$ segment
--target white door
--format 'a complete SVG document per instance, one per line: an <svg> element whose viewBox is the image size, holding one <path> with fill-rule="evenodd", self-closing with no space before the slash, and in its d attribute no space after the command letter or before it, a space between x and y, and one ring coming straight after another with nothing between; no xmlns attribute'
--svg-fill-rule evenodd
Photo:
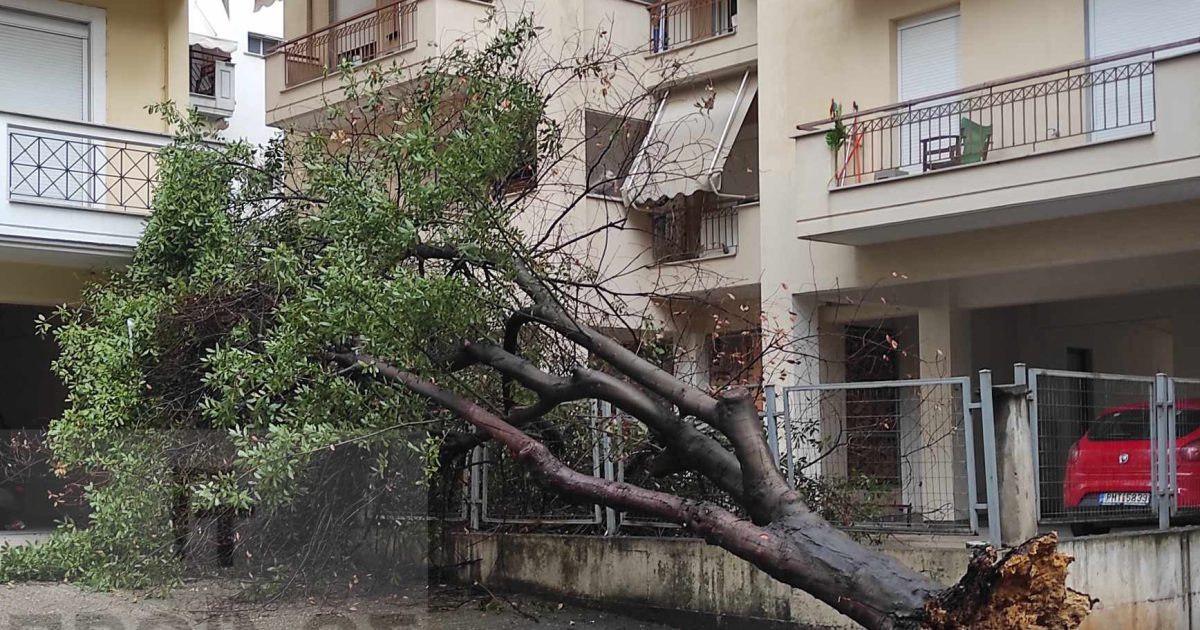
<svg viewBox="0 0 1200 630"><path fill-rule="evenodd" d="M88 56L88 27L80 23L0 9L0 110L78 121L90 119Z"/></svg>
<svg viewBox="0 0 1200 630"><path fill-rule="evenodd" d="M1097 58L1170 43L1200 36L1200 0L1088 0L1088 58ZM1129 131L1145 130L1154 117L1154 98L1152 76L1125 78L1119 75L1100 75L1112 80L1100 82L1092 88L1092 129L1102 137L1108 137ZM1152 58L1145 56L1094 66L1092 72L1102 72L1106 69L1124 67L1137 73L1129 64ZM1168 55L1179 51L1163 51Z"/></svg>
<svg viewBox="0 0 1200 630"><path fill-rule="evenodd" d="M959 14L957 8L924 15L901 22L897 28L897 47L899 100L903 102L957 89L960 85L959 72ZM919 170L923 156L921 140L937 136L953 136L959 133L955 116L930 116L928 108L936 107L944 102L940 101L917 104L911 109L909 119L901 125L897 167L915 167Z"/></svg>

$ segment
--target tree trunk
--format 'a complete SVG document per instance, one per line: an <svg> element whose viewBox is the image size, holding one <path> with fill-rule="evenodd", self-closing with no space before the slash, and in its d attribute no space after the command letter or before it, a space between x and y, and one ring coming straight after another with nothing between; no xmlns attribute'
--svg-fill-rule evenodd
<svg viewBox="0 0 1200 630"><path fill-rule="evenodd" d="M368 356L336 355L340 363L369 365L377 377L417 393L448 409L507 448L540 484L569 499L652 515L680 525L711 544L722 547L784 583L808 593L869 629L927 628L933 630L980 628L991 630L1076 628L1094 603L1087 596L1065 588L1066 569L1071 559L1056 551L1057 537L1053 534L1030 540L1001 559L989 548L976 554L959 584L946 588L881 551L863 546L810 511L798 499L783 501L770 490L775 484L773 468L762 461L752 432L725 425L746 478L745 494L750 497L770 494L768 502L759 505L764 524L748 521L720 507L574 471L553 456L546 446L508 422L456 393ZM746 396L718 400L719 416L741 417ZM789 489L782 489L785 499L795 494Z"/></svg>

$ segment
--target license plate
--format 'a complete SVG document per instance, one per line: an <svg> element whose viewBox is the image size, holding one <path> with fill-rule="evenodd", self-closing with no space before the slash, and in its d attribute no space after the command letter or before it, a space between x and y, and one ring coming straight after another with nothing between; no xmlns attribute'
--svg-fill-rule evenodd
<svg viewBox="0 0 1200 630"><path fill-rule="evenodd" d="M1150 497L1149 493L1132 492L1112 492L1110 493L1101 493L1099 499L1099 504L1103 506L1148 506Z"/></svg>

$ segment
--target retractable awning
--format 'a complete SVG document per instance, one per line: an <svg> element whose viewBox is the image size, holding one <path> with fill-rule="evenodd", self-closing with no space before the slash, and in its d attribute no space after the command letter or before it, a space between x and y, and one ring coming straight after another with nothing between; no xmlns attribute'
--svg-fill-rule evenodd
<svg viewBox="0 0 1200 630"><path fill-rule="evenodd" d="M238 43L234 41L197 33L189 33L189 45L196 46L211 50L217 50L227 54L231 54L237 51Z"/></svg>
<svg viewBox="0 0 1200 630"><path fill-rule="evenodd" d="M189 46L196 46L229 54L235 53L239 45L236 41L220 37L219 24L228 34L231 28L228 17L219 3L211 0L189 0Z"/></svg>
<svg viewBox="0 0 1200 630"><path fill-rule="evenodd" d="M752 70L742 74L675 88L666 93L660 102L640 151L632 164L621 190L623 200L627 206L645 206L658 204L670 199L705 191L720 194L722 185L721 175L735 139L746 118L757 90L757 76Z"/></svg>

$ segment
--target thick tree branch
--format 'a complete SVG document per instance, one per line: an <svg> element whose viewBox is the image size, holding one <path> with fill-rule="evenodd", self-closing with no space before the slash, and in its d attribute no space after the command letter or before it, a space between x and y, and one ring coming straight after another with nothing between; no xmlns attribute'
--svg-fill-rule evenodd
<svg viewBox="0 0 1200 630"><path fill-rule="evenodd" d="M434 401L501 443L544 485L563 496L582 502L594 502L617 509L644 513L679 524L713 544L723 548L761 568L775 578L807 592L863 625L874 628L915 627L924 613L924 607L941 589L929 578L865 548L811 514L795 516L769 527L758 527L715 505L691 501L629 484L600 478L573 470L555 458L543 444L462 396L366 355L338 355L339 363L349 359L373 369L381 378ZM845 596L849 593L871 593L870 601Z"/></svg>
<svg viewBox="0 0 1200 630"><path fill-rule="evenodd" d="M788 485L767 446L763 429L755 409L746 396L716 400L701 390L683 381L652 364L609 337L571 318L561 307L553 295L523 261L515 260L515 277L518 284L534 301L536 306L528 312L530 318L544 324L603 359L623 374L661 396L675 403L683 413L694 415L721 431L731 442L742 470L745 505L757 523L767 523L783 514L805 509L798 494Z"/></svg>
<svg viewBox="0 0 1200 630"><path fill-rule="evenodd" d="M669 451L678 451L679 459L689 462L689 468L703 475L749 510L753 511L744 498L744 484L742 472L735 456L717 442L677 416L674 412L631 384L598 370L580 367L574 369L570 378L566 379L545 373L530 362L492 344L470 343L464 345L463 352L470 360L487 365L527 387L539 396L538 402L530 406L513 410L505 420L518 427L531 419L532 414L544 414L559 404L574 400L593 399L604 400L643 423L653 432L662 437ZM458 365L463 366L468 360L459 360ZM477 437L480 444L486 438Z"/></svg>

